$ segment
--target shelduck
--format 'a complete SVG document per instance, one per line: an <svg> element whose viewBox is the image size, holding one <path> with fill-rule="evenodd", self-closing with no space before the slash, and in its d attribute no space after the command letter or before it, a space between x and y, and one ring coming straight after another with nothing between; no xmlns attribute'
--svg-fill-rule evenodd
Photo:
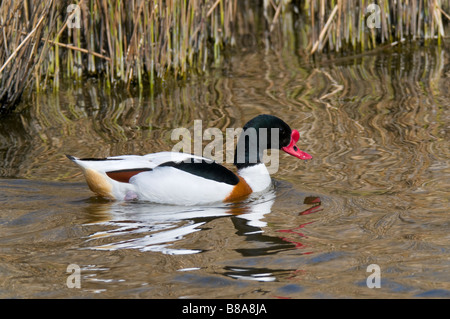
<svg viewBox="0 0 450 319"><path fill-rule="evenodd" d="M271 115L259 115L246 123L238 140L235 152L234 163L237 169L237 174L208 158L179 152L162 152L144 155L126 155L103 158L77 158L70 155L65 155L71 160L81 167L90 190L100 196L117 200L140 200L163 204L182 205L199 205L220 202L228 202L241 199L255 192L263 192L271 186L271 179L268 171L262 160L264 149L278 148L289 154L302 160L307 160L313 158L308 154L302 151L295 146L300 136L298 131L289 127L283 120Z"/></svg>

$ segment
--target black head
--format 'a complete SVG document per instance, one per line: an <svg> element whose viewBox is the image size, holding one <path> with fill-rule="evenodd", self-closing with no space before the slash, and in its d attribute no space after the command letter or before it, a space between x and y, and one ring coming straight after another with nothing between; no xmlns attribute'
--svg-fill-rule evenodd
<svg viewBox="0 0 450 319"><path fill-rule="evenodd" d="M261 163L262 154L265 149L280 149L292 155L302 159L307 159L311 158L309 155L299 150L295 144L297 142L299 134L297 130L292 130L287 123L275 116L263 114L256 117L247 122L244 126L236 148L234 163L238 169ZM301 152L303 157L297 152Z"/></svg>
<svg viewBox="0 0 450 319"><path fill-rule="evenodd" d="M280 149L285 146L289 146L291 135L291 129L289 125L279 118L275 116L263 114L252 119L245 124L243 128L243 132L245 132L250 128L254 128L258 134L259 137L263 138L267 131L267 144L265 148L266 149L276 148ZM277 144L272 147L272 141L271 137L273 132L278 135L278 139L275 143Z"/></svg>

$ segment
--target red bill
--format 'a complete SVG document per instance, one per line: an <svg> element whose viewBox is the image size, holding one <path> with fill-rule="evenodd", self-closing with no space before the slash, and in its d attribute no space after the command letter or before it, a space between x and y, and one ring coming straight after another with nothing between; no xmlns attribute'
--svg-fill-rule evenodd
<svg viewBox="0 0 450 319"><path fill-rule="evenodd" d="M287 146L282 148L283 151L291 155L303 160L307 160L312 159L312 156L305 152L300 150L297 146L296 144L300 137L300 135L298 131L294 129L293 131L292 129L290 144Z"/></svg>

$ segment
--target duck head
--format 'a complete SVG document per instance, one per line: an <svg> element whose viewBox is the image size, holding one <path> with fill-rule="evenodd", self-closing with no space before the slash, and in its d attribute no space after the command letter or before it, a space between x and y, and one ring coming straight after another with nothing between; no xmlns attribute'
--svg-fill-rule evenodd
<svg viewBox="0 0 450 319"><path fill-rule="evenodd" d="M312 156L300 150L296 144L301 136L298 131L289 127L284 121L277 117L270 115L263 114L252 119L245 124L242 132L239 138L235 153L234 163L238 169L261 163L262 156L264 149L280 149L288 154L303 160L312 159Z"/></svg>

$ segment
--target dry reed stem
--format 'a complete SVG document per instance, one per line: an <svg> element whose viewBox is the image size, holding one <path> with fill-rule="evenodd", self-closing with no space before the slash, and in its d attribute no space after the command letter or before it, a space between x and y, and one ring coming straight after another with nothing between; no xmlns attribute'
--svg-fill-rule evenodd
<svg viewBox="0 0 450 319"><path fill-rule="evenodd" d="M12 53L0 69L0 74L2 73L5 68L9 63L15 56L36 31L37 30L44 19L45 17L45 15L43 15L40 19L36 26L34 28L26 37L20 44Z"/></svg>
<svg viewBox="0 0 450 319"><path fill-rule="evenodd" d="M319 37L318 41L316 42L311 51L311 55L312 54L316 51L318 47L322 42L326 32L327 32L330 25L335 15L338 10L339 6L337 5L336 5L333 10L325 25L320 34Z"/></svg>

